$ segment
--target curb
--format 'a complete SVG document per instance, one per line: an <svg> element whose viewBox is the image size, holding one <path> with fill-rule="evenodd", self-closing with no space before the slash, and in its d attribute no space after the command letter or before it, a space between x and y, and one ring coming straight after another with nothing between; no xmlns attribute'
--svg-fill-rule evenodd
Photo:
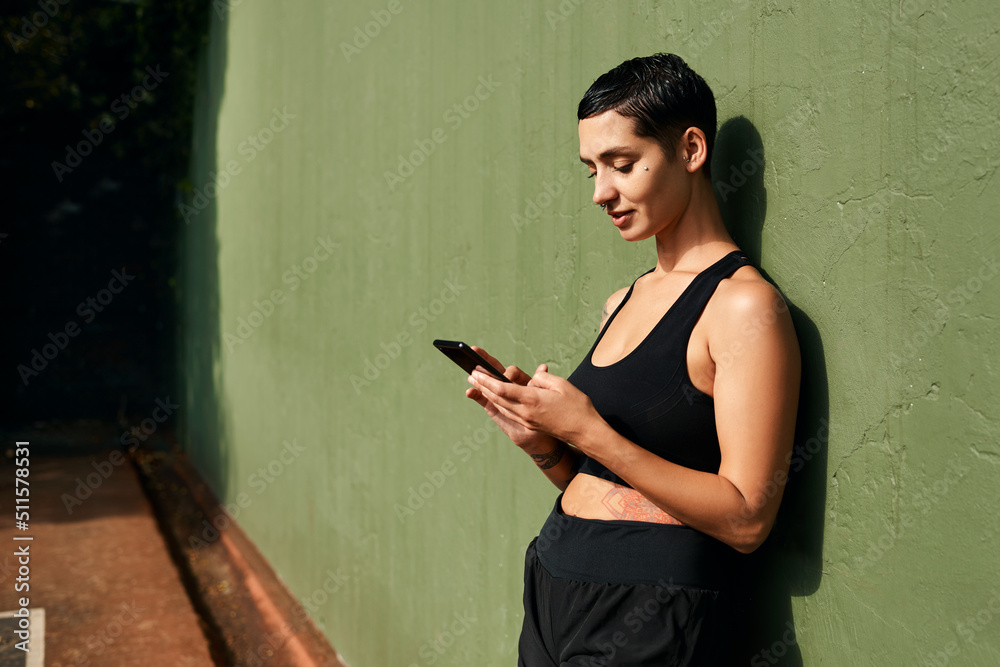
<svg viewBox="0 0 1000 667"><path fill-rule="evenodd" d="M347 667L300 603L285 586L264 557L236 522L223 510L214 494L183 452L138 450L132 453L132 460L195 607L202 616L204 630L218 664L241 667ZM211 541L203 538L206 520L210 526L224 526Z"/></svg>

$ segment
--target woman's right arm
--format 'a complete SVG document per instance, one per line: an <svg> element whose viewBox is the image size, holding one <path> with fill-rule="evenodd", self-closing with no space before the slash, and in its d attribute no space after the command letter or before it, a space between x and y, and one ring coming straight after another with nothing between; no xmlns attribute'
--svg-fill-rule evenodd
<svg viewBox="0 0 1000 667"><path fill-rule="evenodd" d="M575 448L545 433L529 430L507 419L478 391L470 388L466 391L466 395L479 403L515 444L528 454L543 473L560 491L564 491L576 474L583 455ZM610 296L604 306L598 332L602 331L612 313L623 300L629 288L623 288ZM515 366L508 366L504 373L511 381L526 386L532 378ZM496 367L504 367L499 361L477 346L473 346L474 350Z"/></svg>
<svg viewBox="0 0 1000 667"><path fill-rule="evenodd" d="M536 446L521 446L522 450L529 454L534 462L547 478L560 490L564 491L577 473L577 469L582 456L579 451L563 442L546 435L547 442L540 443Z"/></svg>
<svg viewBox="0 0 1000 667"><path fill-rule="evenodd" d="M529 455L546 477L560 490L564 490L575 475L580 455L576 449L543 432L531 430L504 417L493 404L474 388L468 388L465 394L481 405L490 417L512 441L516 445ZM515 366L508 366L503 374L514 383L526 385L530 382L531 377ZM497 368L504 367L501 363L481 348L473 346L474 350Z"/></svg>

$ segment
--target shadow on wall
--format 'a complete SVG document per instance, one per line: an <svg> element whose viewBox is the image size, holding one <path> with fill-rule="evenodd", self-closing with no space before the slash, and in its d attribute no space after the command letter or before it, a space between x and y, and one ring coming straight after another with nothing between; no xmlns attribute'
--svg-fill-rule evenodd
<svg viewBox="0 0 1000 667"><path fill-rule="evenodd" d="M227 60L227 20L219 11L212 11L210 38L200 56L192 160L189 171L192 191L183 196L184 251L180 260L183 279L179 310L182 314L181 331L180 377L185 390L183 404L183 424L178 434L181 445L219 498L226 499L229 461L226 410L222 384L224 365L222 327L220 322L219 243L217 231L217 198L197 194L207 191L209 175L220 172L216 147L220 109L223 101Z"/></svg>
<svg viewBox="0 0 1000 667"><path fill-rule="evenodd" d="M786 297L800 345L802 358L802 379L794 448L780 512L770 537L752 556L758 573L749 584L759 612L750 622L746 664L801 666L802 660L792 615L791 596L808 596L818 590L821 580L829 426L829 398L824 352L818 329L806 314ZM712 181L723 218L736 243L747 253L755 266L761 267L761 237L766 214L767 196L763 181L765 161L761 135L747 118L740 116L727 120L718 131L712 165ZM761 269L762 275L780 290L779 286Z"/></svg>

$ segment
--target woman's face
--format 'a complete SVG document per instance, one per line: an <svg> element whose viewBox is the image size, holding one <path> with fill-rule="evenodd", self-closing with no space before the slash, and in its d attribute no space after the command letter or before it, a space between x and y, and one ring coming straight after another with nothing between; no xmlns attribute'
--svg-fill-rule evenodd
<svg viewBox="0 0 1000 667"><path fill-rule="evenodd" d="M595 183L593 202L603 204L624 239L634 241L646 239L676 224L686 209L691 197L691 178L680 150L672 162L668 161L659 143L650 138L637 136L634 132L634 120L625 117L613 110L579 121L580 155L581 161L586 164Z"/></svg>

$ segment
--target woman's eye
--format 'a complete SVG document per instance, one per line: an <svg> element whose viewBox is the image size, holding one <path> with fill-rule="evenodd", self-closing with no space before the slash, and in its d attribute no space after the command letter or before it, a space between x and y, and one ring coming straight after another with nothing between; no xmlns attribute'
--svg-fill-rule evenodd
<svg viewBox="0 0 1000 667"><path fill-rule="evenodd" d="M620 167L611 167L612 171L620 172L626 174L631 172L633 164L628 164ZM595 170L594 172L589 173L588 178L594 179L597 173Z"/></svg>

